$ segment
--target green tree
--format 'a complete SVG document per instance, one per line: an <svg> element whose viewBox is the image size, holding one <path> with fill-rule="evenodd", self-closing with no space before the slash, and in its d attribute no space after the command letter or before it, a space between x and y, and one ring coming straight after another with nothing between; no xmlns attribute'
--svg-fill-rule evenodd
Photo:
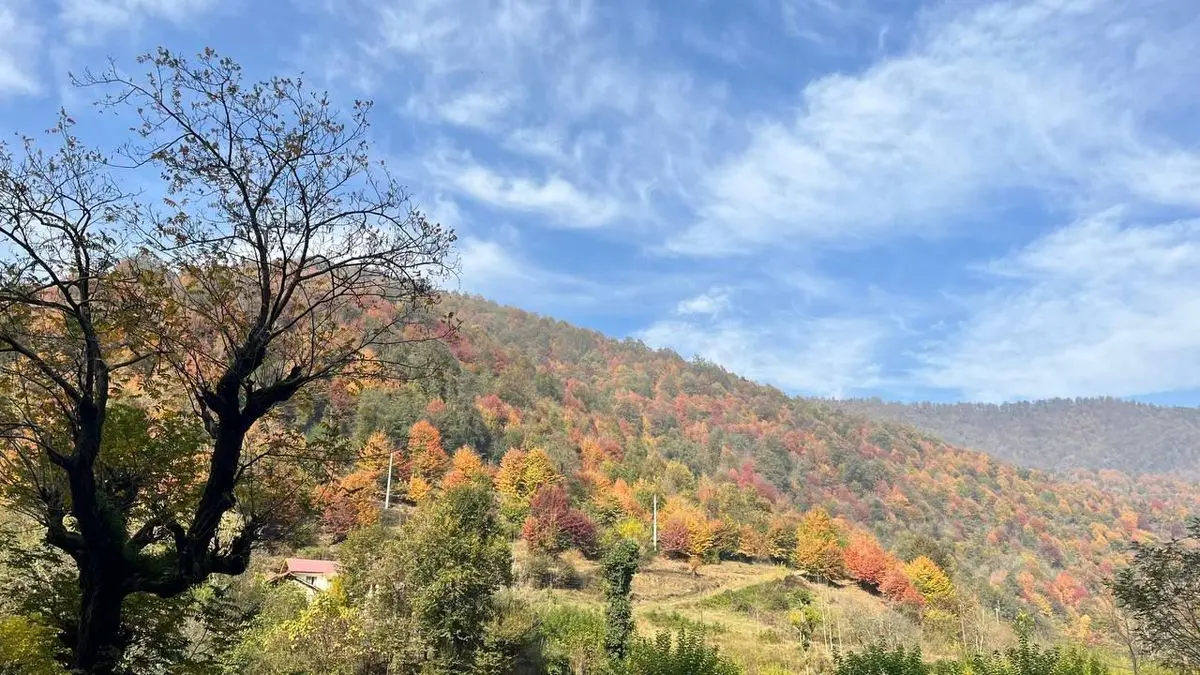
<svg viewBox="0 0 1200 675"><path fill-rule="evenodd" d="M0 617L0 669L0 673L7 675L65 675L66 671L60 666L56 657L60 646L54 629L36 620L21 616Z"/></svg>
<svg viewBox="0 0 1200 675"><path fill-rule="evenodd" d="M638 568L640 561L640 551L636 542L626 539L616 543L603 558L601 567L606 601L606 627L604 644L606 653L615 661L623 661L628 654L630 639L634 626L632 611L631 592L632 579Z"/></svg>
<svg viewBox="0 0 1200 675"><path fill-rule="evenodd" d="M250 671L267 675L297 673L326 673L330 675L352 675L360 670L359 666L367 652L363 625L357 609L351 606L344 591L336 581L328 591L317 594L296 616L269 627L258 646L261 652L256 654L257 666Z"/></svg>
<svg viewBox="0 0 1200 675"><path fill-rule="evenodd" d="M118 667L127 672L151 672L196 670L213 667L220 652L227 647L222 643L227 636L234 637L253 607L240 607L221 584L211 581L176 597L164 600L140 594L127 597L123 609L126 619L118 635L124 653ZM6 527L0 529L0 604L0 615L37 617L36 623L51 628L56 647L51 653L58 657L66 657L61 642L71 643L78 625L79 591L77 573L71 560L25 528Z"/></svg>
<svg viewBox="0 0 1200 675"><path fill-rule="evenodd" d="M278 503L299 493L270 483L273 454L294 455L290 443L269 442L246 453L247 444L271 421L287 428L279 408L313 385L354 368L367 376L381 369L372 348L385 342L399 360L402 344L437 337L439 331L406 331L429 313L454 236L412 209L405 191L367 154L368 103L356 104L348 119L334 111L328 99L290 78L244 83L240 66L207 50L193 63L162 49L141 59L146 75L134 78L115 66L82 76L76 83L105 91L101 106L130 114L135 138L114 157L89 149L72 133L73 120L64 114L50 133L58 149L46 153L31 139L15 151L0 146L0 385L7 392L0 407L0 477L15 505L45 527L45 541L67 554L78 571L79 602L72 660L77 670L112 673L122 658L123 609L129 596L180 597L215 574L241 574L256 543L285 536L295 510ZM172 475L182 486L135 471L106 471L120 450L110 403L130 387L154 404L192 416L205 441L195 472ZM159 168L165 200L153 209L122 188L120 164ZM342 321L348 304L378 308L376 320L351 328ZM158 465L134 460L134 468Z"/></svg>
<svg viewBox="0 0 1200 675"><path fill-rule="evenodd" d="M493 594L503 585L511 583L511 550L498 522L494 495L485 479L447 490L442 497L419 509L405 525L401 538L407 583L411 589L410 603L419 634L434 651L447 672L460 672L471 664L473 655L484 639L485 627L494 615Z"/></svg>
<svg viewBox="0 0 1200 675"><path fill-rule="evenodd" d="M1119 571L1112 583L1112 589L1120 606L1133 615L1136 633L1146 654L1155 656L1179 668L1188 670L1200 667L1200 558L1200 517L1190 522L1187 537L1156 544L1137 543L1133 544L1133 559L1128 567Z"/></svg>
<svg viewBox="0 0 1200 675"><path fill-rule="evenodd" d="M392 673L429 672L470 672L481 649L488 651L485 661L494 664L520 642L517 616L506 622L498 613L494 595L500 587L511 582L511 552L497 517L494 493L485 474L446 490L439 497L421 502L395 536L380 526L354 532L338 551L344 568L340 577L350 600L363 617L365 633L373 651L372 660L382 662Z"/></svg>

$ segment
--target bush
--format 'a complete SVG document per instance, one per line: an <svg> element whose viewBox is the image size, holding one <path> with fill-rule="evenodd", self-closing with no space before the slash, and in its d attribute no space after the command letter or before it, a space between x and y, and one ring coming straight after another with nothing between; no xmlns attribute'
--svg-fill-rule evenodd
<svg viewBox="0 0 1200 675"><path fill-rule="evenodd" d="M543 655L549 673L597 672L605 661L604 643L605 629L605 619L602 613L592 610L581 609L570 605L563 605L540 609L538 615L539 625L538 629L543 641Z"/></svg>
<svg viewBox="0 0 1200 675"><path fill-rule="evenodd" d="M12 673L18 675L65 675L66 671L60 667L56 659L60 646L53 629L38 621L24 616L0 617L0 673Z"/></svg>
<svg viewBox="0 0 1200 675"><path fill-rule="evenodd" d="M1029 643L1026 636L1021 636L1019 646L1009 650L1003 654L997 652L988 657L977 656L971 660L971 672L975 675L1108 675L1109 671L1106 665L1095 656L1074 648L1065 650L1057 648L1043 649Z"/></svg>
<svg viewBox="0 0 1200 675"><path fill-rule="evenodd" d="M877 643L858 653L853 652L843 655L835 653L835 675L929 675L931 669L922 661L920 647L915 647L910 651L901 646L891 650Z"/></svg>
<svg viewBox="0 0 1200 675"><path fill-rule="evenodd" d="M1076 649L1043 649L1029 643L1027 635L1021 635L1019 646L1003 653L997 652L987 656L979 655L962 662L944 661L930 665L922 661L919 647L908 650L901 646L891 649L877 643L861 652L842 655L835 654L835 675L1108 675L1108 668L1095 656Z"/></svg>
<svg viewBox="0 0 1200 675"><path fill-rule="evenodd" d="M676 611L664 612L652 610L644 614L645 620L654 625L665 629L682 631L694 635L710 635L725 632L726 628L720 623L706 623L690 619Z"/></svg>
<svg viewBox="0 0 1200 675"><path fill-rule="evenodd" d="M521 672L546 672L541 656L537 622L537 618L529 606L508 594L496 600L496 614L487 627L482 645L475 655L471 675L504 675Z"/></svg>
<svg viewBox="0 0 1200 675"><path fill-rule="evenodd" d="M567 560L540 553L533 553L525 560L518 570L518 578L521 582L538 589L549 588L574 589L582 588L585 584L584 578L572 564Z"/></svg>
<svg viewBox="0 0 1200 675"><path fill-rule="evenodd" d="M720 655L717 648L707 645L701 636L685 631L679 632L674 640L669 632L661 631L653 640L640 638L634 641L624 671L625 675L737 675L742 672L732 661Z"/></svg>

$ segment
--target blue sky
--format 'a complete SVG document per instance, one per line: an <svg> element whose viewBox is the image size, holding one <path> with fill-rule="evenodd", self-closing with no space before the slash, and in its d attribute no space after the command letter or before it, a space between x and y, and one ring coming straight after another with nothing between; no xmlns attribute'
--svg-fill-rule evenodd
<svg viewBox="0 0 1200 675"><path fill-rule="evenodd" d="M68 86L66 74L111 56L132 69L134 55L160 45L190 53L211 45L258 76L299 73L342 100L373 98L375 147L410 187L422 208L460 233L461 290L718 363L796 394L928 400L1006 400L1060 396L1114 395L1166 403L1200 404L1200 4L1190 0L1054 0L916 3L887 0L780 0L636 2L421 0L252 2L248 0L0 0L0 132L34 131L48 127L57 106L85 112L89 98Z"/></svg>

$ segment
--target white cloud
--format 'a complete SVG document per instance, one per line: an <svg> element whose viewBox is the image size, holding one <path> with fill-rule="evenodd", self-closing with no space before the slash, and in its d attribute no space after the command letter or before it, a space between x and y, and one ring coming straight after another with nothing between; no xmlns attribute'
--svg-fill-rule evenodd
<svg viewBox="0 0 1200 675"><path fill-rule="evenodd" d="M714 316L719 314L730 306L730 293L728 288L722 287L715 287L706 292L680 302L676 308L677 314L688 315L700 314Z"/></svg>
<svg viewBox="0 0 1200 675"><path fill-rule="evenodd" d="M887 3L872 3L865 0L783 0L780 4L783 21L789 32L807 41L813 46L826 53L850 55L858 53L867 45L878 51L884 45L885 37L890 25L895 19L886 13Z"/></svg>
<svg viewBox="0 0 1200 675"><path fill-rule="evenodd" d="M529 309L531 299L540 307L576 306L582 303L590 303L604 291L600 285L580 278L546 269L520 253L518 245L510 231L507 238L486 239L472 236L464 236L457 242L461 268L459 290L477 293L495 301L512 303L521 302Z"/></svg>
<svg viewBox="0 0 1200 675"><path fill-rule="evenodd" d="M686 357L701 356L747 378L776 385L786 390L822 396L843 397L878 386L881 381L880 367L876 360L878 344L886 334L886 329L872 320L846 317L824 317L818 318L790 317L784 321L744 323L733 319L702 321L672 319L659 321L634 335L653 348L671 348Z"/></svg>
<svg viewBox="0 0 1200 675"><path fill-rule="evenodd" d="M1200 221L1188 220L1159 225L1126 225L1119 212L1107 212L1050 234L1013 255L993 262L985 270L1000 287L974 300L971 314L944 343L933 345L923 358L927 366L916 375L926 385L962 391L968 398L986 400L1105 394L1121 396L1200 388L1200 292Z"/></svg>
<svg viewBox="0 0 1200 675"><path fill-rule="evenodd" d="M583 300L597 306L650 289L664 318L642 332L647 341L706 356L742 373L798 391L847 394L877 386L942 388L986 398L1083 393L1136 393L1192 383L1191 327L1180 307L1193 308L1181 289L1196 280L1174 268L1134 281L1105 277L1094 257L1117 269L1134 259L1153 270L1189 250L1192 225L1159 223L1155 217L1194 217L1200 209L1200 135L1194 116L1194 82L1200 79L1200 17L1185 1L1115 2L1108 0L1026 0L932 3L913 16L896 17L886 3L780 0L767 35L740 32L753 23L709 26L583 0L364 0L350 7L329 3L339 28L352 27L311 52L337 63L381 94L393 94L405 123L385 128L410 132L414 190L461 202L479 221L600 230L560 236L575 243L593 237L688 255L757 257L683 269L669 295L647 281L680 261L651 261L625 289L550 270L568 269L560 259L538 264L537 250L491 232L462 240L464 287L502 299L544 306ZM989 266L984 280L993 290L971 298L963 323L937 327L942 310L930 308L960 282L963 246L942 246L946 259L903 259L885 269L867 269L864 248L899 241L898 256L914 255L903 239L969 235L979 247L1038 238L1047 223L1079 222ZM883 341L941 338L945 340L888 356L887 373L908 357L922 364L910 381L882 380ZM746 77L726 86L718 78L730 68L704 68L670 53L680 45L689 56L745 65ZM728 289L773 284L756 302L732 304ZM615 260L612 276L630 278L630 268ZM926 263L939 266L933 275L915 271ZM746 318L765 305L770 316Z"/></svg>
<svg viewBox="0 0 1200 675"><path fill-rule="evenodd" d="M362 39L350 44L334 42L314 51L312 56L361 48L357 61L368 64L376 75L365 79L405 93L403 112L424 124L416 152L433 155L464 154L467 147L476 159L453 180L460 193L499 211L530 211L550 215L551 224L577 226L615 225L645 232L668 221L659 217L662 196L679 200L694 188L710 159L712 130L728 122L721 107L726 95L724 86L680 70L664 61L648 61L628 43L654 40L658 23L649 11L624 12L583 0L513 0L497 4L488 0L394 0L382 3L357 3L352 11L338 6L336 20L349 22ZM445 174L432 174L429 182L439 188ZM356 59L338 55L337 62L353 63Z"/></svg>
<svg viewBox="0 0 1200 675"><path fill-rule="evenodd" d="M553 175L541 181L524 177L505 176L479 164L470 163L453 167L445 166L435 169L437 173L459 191L479 201L495 206L520 211L541 213L548 216L548 223L562 227L583 228L603 225L617 216L620 210L619 206L612 198L587 194L563 178Z"/></svg>
<svg viewBox="0 0 1200 675"><path fill-rule="evenodd" d="M453 93L445 98L434 97L427 94L412 97L407 104L407 109L417 115L429 119L438 119L458 126L480 130L492 129L506 113L511 105L509 97L504 93L487 89L480 89Z"/></svg>
<svg viewBox="0 0 1200 675"><path fill-rule="evenodd" d="M163 20L179 24L200 13L211 9L217 0L60 0L60 19L66 28L69 36L74 42L91 42L110 30L120 29L131 30L137 29L148 20Z"/></svg>
<svg viewBox="0 0 1200 675"><path fill-rule="evenodd" d="M0 44L0 97L10 94L32 94L38 92L41 88L34 71L37 62L33 55L37 53L41 38L41 29L28 14L28 4L19 0L0 1L0 35L4 36Z"/></svg>
<svg viewBox="0 0 1200 675"><path fill-rule="evenodd" d="M798 112L791 118L753 122L748 146L707 175L695 224L670 243L675 250L694 254L719 254L816 241L861 242L880 237L941 232L966 215L978 217L994 209L988 201L1016 189L1034 193L1051 206L1093 209L1129 200L1149 200L1200 205L1196 190L1200 153L1174 145L1150 132L1153 116L1186 110L1191 97L1170 98L1163 92L1191 90L1200 57L1200 42L1182 36L1195 35L1200 23L1142 3L1045 0L1033 2L974 3L927 14L910 51L877 62L859 75L832 74L805 85Z"/></svg>

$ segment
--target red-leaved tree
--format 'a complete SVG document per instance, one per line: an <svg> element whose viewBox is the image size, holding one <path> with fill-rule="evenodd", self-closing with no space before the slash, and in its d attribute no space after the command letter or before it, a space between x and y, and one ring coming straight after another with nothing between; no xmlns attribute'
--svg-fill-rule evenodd
<svg viewBox="0 0 1200 675"><path fill-rule="evenodd" d="M543 486L534 496L530 505L530 515L526 518L522 530L522 536L533 550L551 554L557 554L568 548L576 548L589 557L597 552L597 537L595 524L585 513L571 507L564 489L558 484Z"/></svg>

